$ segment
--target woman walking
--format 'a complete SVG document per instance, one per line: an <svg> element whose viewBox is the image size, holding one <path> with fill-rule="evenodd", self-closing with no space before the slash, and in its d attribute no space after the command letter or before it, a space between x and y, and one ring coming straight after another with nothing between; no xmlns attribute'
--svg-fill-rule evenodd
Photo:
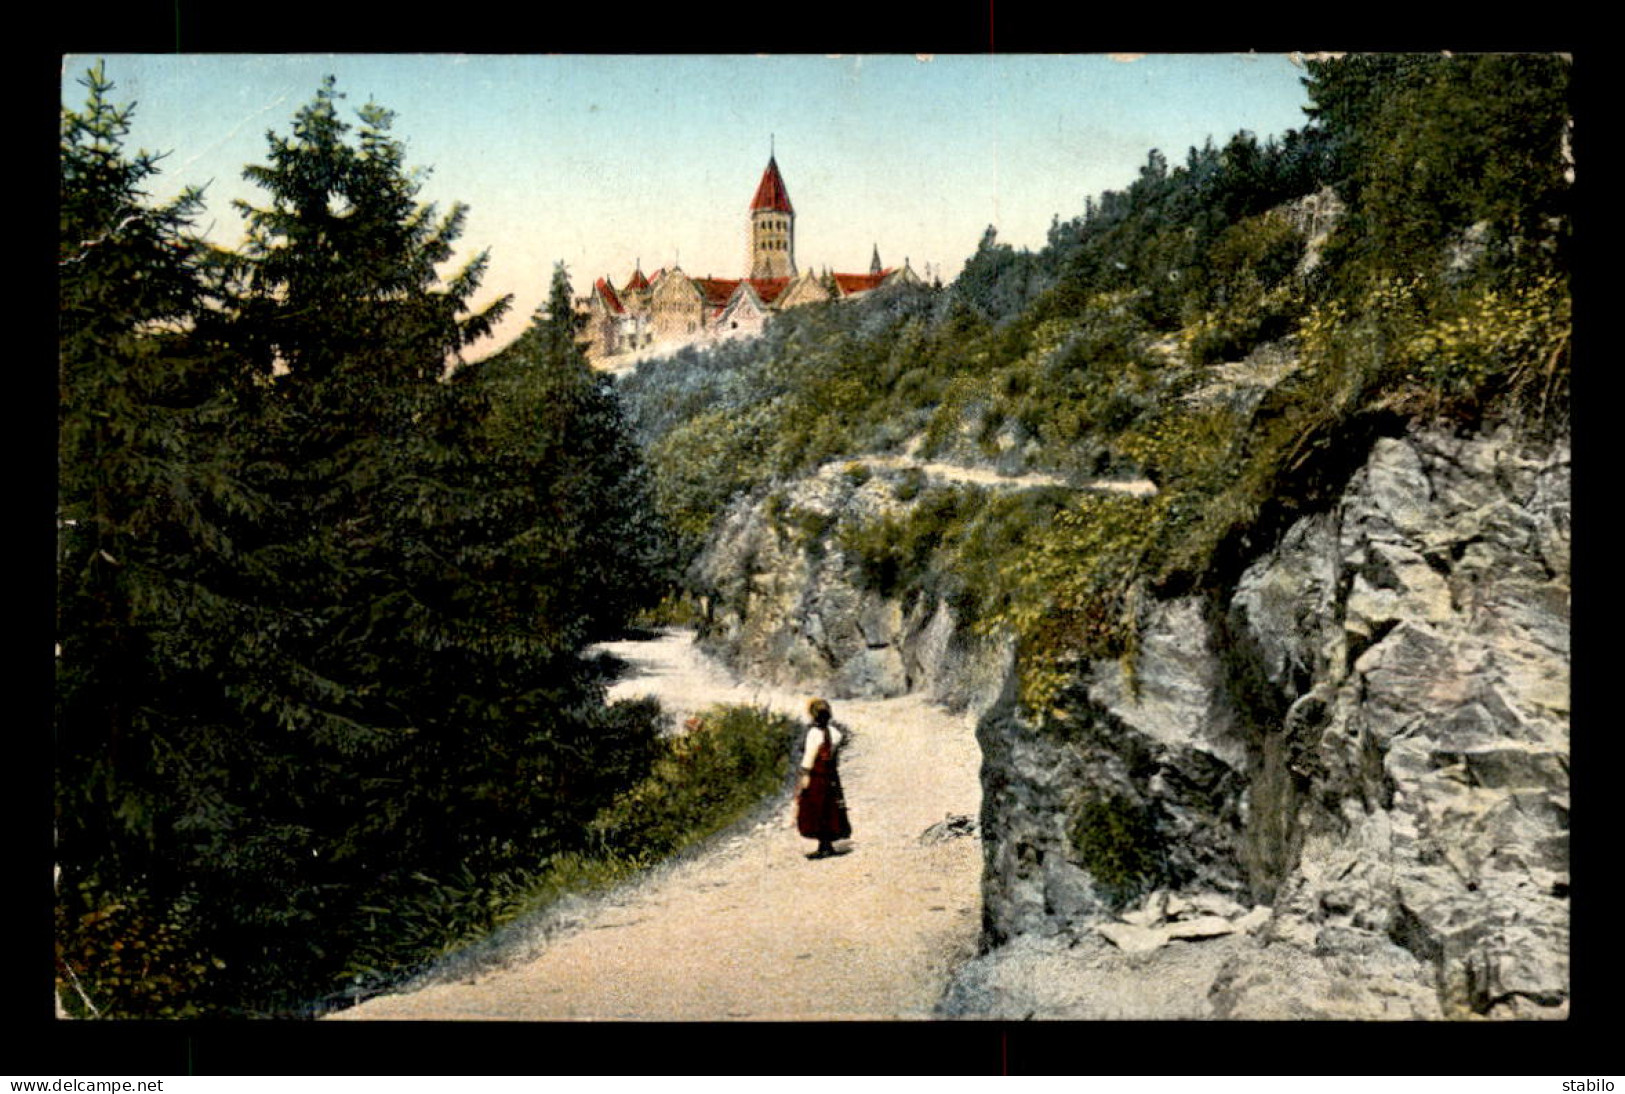
<svg viewBox="0 0 1625 1094"><path fill-rule="evenodd" d="M838 772L837 755L846 735L832 724L832 711L829 703L820 697L810 701L808 710L812 725L806 737L802 758L797 803L797 828L802 837L817 840L817 849L806 856L810 859L821 859L836 854L833 841L849 838L851 831Z"/></svg>

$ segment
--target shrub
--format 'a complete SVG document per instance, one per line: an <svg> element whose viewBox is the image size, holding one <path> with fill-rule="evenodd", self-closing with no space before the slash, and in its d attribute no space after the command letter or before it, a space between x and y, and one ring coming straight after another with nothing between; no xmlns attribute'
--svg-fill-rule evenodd
<svg viewBox="0 0 1625 1094"><path fill-rule="evenodd" d="M955 540L967 519L981 506L981 493L973 488L939 487L926 491L905 514L881 516L870 521L842 526L839 535L840 548L854 564L858 585L886 596L904 597L920 588L927 573L947 565L940 553Z"/></svg>
<svg viewBox="0 0 1625 1094"><path fill-rule="evenodd" d="M802 507L792 507L786 515L786 522L794 532L797 544L814 557L821 557L824 550L824 541L838 519L835 514Z"/></svg>
<svg viewBox="0 0 1625 1094"><path fill-rule="evenodd" d="M361 937L343 974L348 987L322 1001L329 1006L352 1002L427 967L432 960L481 939L498 927L542 910L566 895L600 891L730 826L785 784L797 724L788 716L751 706L711 707L684 735L662 737L648 773L597 813L571 848L556 850L533 868L513 868L484 878L465 866L442 877L416 872L398 878L392 890L359 910L366 917L353 925ZM643 701L624 705L623 720L647 717L656 704Z"/></svg>
<svg viewBox="0 0 1625 1094"><path fill-rule="evenodd" d="M784 783L797 724L788 716L757 707L718 705L707 711L682 735L668 738L648 778L618 798L590 824L591 845L598 854L640 865L653 863L733 823Z"/></svg>
<svg viewBox="0 0 1625 1094"><path fill-rule="evenodd" d="M1164 854L1149 811L1125 794L1084 797L1077 805L1069 825L1068 836L1080 863L1089 873L1100 891L1115 908L1122 908L1159 883L1162 877Z"/></svg>
<svg viewBox="0 0 1625 1094"><path fill-rule="evenodd" d="M1421 394L1423 407L1433 413L1475 411L1498 396L1504 396L1513 407L1543 419L1567 397L1572 306L1566 283L1553 275L1505 288L1479 287L1415 326L1397 347L1398 365L1407 370L1405 379Z"/></svg>
<svg viewBox="0 0 1625 1094"><path fill-rule="evenodd" d="M917 467L906 467L899 475L893 489L893 495L897 500L905 503L912 501L920 495L928 480L925 472Z"/></svg>
<svg viewBox="0 0 1625 1094"><path fill-rule="evenodd" d="M95 879L86 879L77 886L78 901L59 900L56 910L57 989L68 1013L81 1017L124 1018L190 1018L204 1013L199 1001L206 984L221 962L207 954L194 934L197 918L190 893L165 903L145 892L127 891L117 896L100 892Z"/></svg>
<svg viewBox="0 0 1625 1094"><path fill-rule="evenodd" d="M685 627L696 627L705 617L695 595L685 590L671 590L664 595L659 604L634 616L631 624L636 628Z"/></svg>
<svg viewBox="0 0 1625 1094"><path fill-rule="evenodd" d="M1271 211L1236 222L1222 232L1208 251L1207 259L1213 297L1219 302L1262 293L1275 287L1291 274L1303 256L1306 241L1282 211Z"/></svg>
<svg viewBox="0 0 1625 1094"><path fill-rule="evenodd" d="M705 411L665 435L651 450L649 462L654 469L656 506L681 540L681 556L685 561L697 552L716 517L736 495L762 482L770 444L779 427L778 407L764 403L742 411L718 408Z"/></svg>
<svg viewBox="0 0 1625 1094"><path fill-rule="evenodd" d="M890 596L897 592L903 583L904 575L913 571L917 561L905 545L907 524L905 519L890 515L883 515L871 521L841 526L839 542L842 552L852 562L859 587L875 591L884 596Z"/></svg>
<svg viewBox="0 0 1625 1094"><path fill-rule="evenodd" d="M1058 510L1044 535L1033 535L1007 554L1007 602L978 622L975 630L985 636L1008 635L1019 643L1021 700L1029 710L1046 710L1059 693L1079 658L1121 657L1133 648L1127 637L1135 630L1131 595L1157 531L1166 499L1079 494L1068 507Z"/></svg>

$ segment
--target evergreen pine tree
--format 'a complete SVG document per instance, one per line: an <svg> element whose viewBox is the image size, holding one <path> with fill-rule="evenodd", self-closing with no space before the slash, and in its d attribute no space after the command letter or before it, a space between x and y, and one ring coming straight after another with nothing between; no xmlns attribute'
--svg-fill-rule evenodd
<svg viewBox="0 0 1625 1094"><path fill-rule="evenodd" d="M59 514L56 748L60 971L77 986L72 998L109 1015L181 1012L215 972L197 911L196 863L230 830L235 810L220 793L241 729L221 691L253 613L232 594L233 523L261 503L238 477L237 413L253 379L218 352L211 287L221 285L217 258L189 232L201 195L190 189L163 206L150 206L143 188L157 172L157 156L123 149L134 107L110 102L111 83L99 64L80 81L89 91L84 110L62 110L60 231Z"/></svg>
<svg viewBox="0 0 1625 1094"><path fill-rule="evenodd" d="M579 655L659 592L660 539L648 522L647 485L612 391L580 357L561 269L549 320L535 325L519 368L456 366L508 303L472 310L485 256L441 281L465 214L422 207L386 110L365 106L357 130L339 118L331 79L248 173L268 194L263 208L246 207L252 240L241 256L215 253L186 234L199 194L150 208L141 189L157 161L121 151L131 112L112 106L97 68L85 111L63 110L61 461L58 747L61 966L100 1014L294 1012L370 968L408 961L478 921L506 873L583 843L588 820L616 793L648 770L658 726L647 704L606 708L598 670Z"/></svg>
<svg viewBox="0 0 1625 1094"><path fill-rule="evenodd" d="M236 338L271 375L255 482L273 501L244 553L251 598L279 617L275 631L262 634L262 734L274 734L290 762L260 766L261 824L241 838L251 852L233 898L253 908L250 966L288 968L304 983L344 972L343 954L379 931L407 934L414 905L445 898L451 878L480 879L576 844L595 810L647 766L653 722L605 711L601 683L579 656L584 644L624 621L624 599L653 586L644 570L614 564L637 553L612 515L636 465L610 466L620 420L575 412L596 388L578 351L563 333L545 359L539 401L516 404L472 366L457 367L463 349L488 331L509 301L470 311L486 261L482 254L444 282L438 274L462 228L462 207L443 217L421 204L387 111L369 104L353 137L331 79L296 117L291 137L270 136L270 161L247 172L269 195L265 207L245 207L252 235Z"/></svg>
<svg viewBox="0 0 1625 1094"><path fill-rule="evenodd" d="M1571 61L1557 55L1525 54L1444 55L1378 54L1341 57L1309 63L1309 106L1334 183L1349 209L1347 229L1334 240L1333 264L1350 260L1368 273L1432 272L1445 263L1448 247L1476 224L1484 233L1492 268L1563 269L1569 240L1570 187L1565 147L1572 118L1569 99Z"/></svg>

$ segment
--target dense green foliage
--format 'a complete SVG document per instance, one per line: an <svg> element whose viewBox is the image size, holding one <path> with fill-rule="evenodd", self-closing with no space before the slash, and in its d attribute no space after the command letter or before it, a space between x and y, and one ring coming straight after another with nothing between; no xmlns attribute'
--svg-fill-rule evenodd
<svg viewBox="0 0 1625 1094"><path fill-rule="evenodd" d="M1069 818L1068 837L1079 859L1107 900L1116 908L1125 907L1163 881L1165 873L1162 852L1153 821L1147 810L1123 795L1086 798L1078 803Z"/></svg>
<svg viewBox="0 0 1625 1094"><path fill-rule="evenodd" d="M545 479L521 480L527 506L513 526L518 532L551 540L548 556L555 566L529 589L547 598L538 611L542 619L578 621L579 629L563 638L570 648L607 637L634 615L656 603L667 585L671 549L666 528L655 513L652 477L633 439L610 378L591 371L578 345L568 277L561 265L555 270L548 302L518 339L486 360L458 370L452 383L477 386L491 407L483 428L504 453L503 462L525 476L545 468Z"/></svg>
<svg viewBox="0 0 1625 1094"><path fill-rule="evenodd" d="M705 711L683 734L665 734L658 740L648 774L615 797L587 826L587 838L581 845L552 851L535 863L512 868L493 878L481 878L465 867L446 879L423 879L420 893L387 907L364 908L373 936L392 940L375 951L364 944L353 959L363 967L379 965L406 951L427 960L439 953L489 935L493 929L545 909L565 895L579 896L601 891L698 844L737 823L785 788L791 749L800 727L791 717L755 707L718 706ZM648 717L660 716L652 699L628 705Z"/></svg>
<svg viewBox="0 0 1625 1094"><path fill-rule="evenodd" d="M192 190L164 208L145 205L143 186L156 170L155 157L121 152L131 113L107 101L108 85L98 70L89 76L86 110L63 113L60 277L58 660L56 729L57 829L63 864L61 913L74 921L59 941L59 957L86 975L96 968L95 993L108 1013L188 1014L190 1000L221 964L200 938L192 912L204 898L166 848L222 802L203 779L186 779L175 794L177 776L218 770L232 746L205 737L220 724L212 711L184 702L208 663L229 664L252 607L220 592L220 559L233 549L227 525L263 504L240 480L233 410L247 380L209 340L210 285L219 281L212 255L185 232L200 199Z"/></svg>
<svg viewBox="0 0 1625 1094"><path fill-rule="evenodd" d="M794 718L757 707L717 705L702 713L684 733L663 738L660 752L647 778L618 797L594 819L591 829L596 854L635 866L651 865L730 825L785 786L801 725Z"/></svg>
<svg viewBox="0 0 1625 1094"><path fill-rule="evenodd" d="M1067 504L1070 492L1060 488L1003 492L970 484L925 488L905 510L867 522L840 526L836 539L853 567L855 584L912 605L918 597L949 603L961 624L974 626L1002 618L1010 608L1009 558L1022 547L1026 529L1048 525ZM906 495L908 479L899 482Z"/></svg>
<svg viewBox="0 0 1625 1094"><path fill-rule="evenodd" d="M775 483L862 452L900 452L1014 470L1057 471L1078 487L1095 478L1150 477L1154 497L1074 490L1064 503L1043 497L981 513L981 549L964 537L958 505L928 494L914 511L839 532L861 584L909 596L927 587L953 590L983 633L1018 641L1026 702L1045 710L1081 657L1135 657L1138 613L1149 596L1219 582L1289 514L1328 499L1373 433L1426 417L1468 425L1503 419L1523 429L1566 429L1570 358L1568 62L1559 56L1414 56L1343 57L1309 63L1307 125L1262 144L1248 132L1191 151L1177 167L1155 149L1131 185L1088 201L1081 217L1054 223L1042 251L1016 251L989 229L958 279L945 290L912 289L780 315L756 344L646 364L624 386L640 436L656 456L656 496L692 556L729 500L773 491ZM1248 397L1214 366L1230 362L1273 375Z"/></svg>
<svg viewBox="0 0 1625 1094"><path fill-rule="evenodd" d="M610 393L579 357L567 307L542 316L509 352L475 366L460 360L508 303L473 310L485 256L441 279L465 214L420 205L388 112L369 103L351 128L330 80L247 174L266 196L247 212L251 238L240 254L214 252L189 235L198 195L150 208L141 189L156 161L122 151L129 116L94 70L84 111L63 110L57 787L59 967L82 1005L108 1016L288 1013L417 961L442 933L501 904L537 860L585 846L599 810L648 774L660 754L658 712L644 705L605 706L601 671L580 654L660 596L664 540L650 520L649 484ZM554 298L570 298L561 271Z"/></svg>
<svg viewBox="0 0 1625 1094"><path fill-rule="evenodd" d="M1350 206L1350 226L1334 244L1361 273L1433 276L1448 266L1461 235L1476 224L1486 266L1500 275L1529 266L1563 266L1571 233L1569 180L1564 171L1570 122L1568 63L1548 55L1483 55L1448 59L1426 55L1365 55L1311 64L1311 116L1328 143L1328 178Z"/></svg>
<svg viewBox="0 0 1625 1094"><path fill-rule="evenodd" d="M937 295L924 287L900 286L857 305L824 304L799 308L778 317L760 341L718 347L708 351L688 349L664 360L646 362L619 382L635 434L648 449L659 509L679 539L679 562L695 555L718 512L736 493L812 468L844 451L890 448L909 434L909 421L888 421L872 411L875 390L869 383L873 354L888 355L887 371L904 371L918 332L938 305Z"/></svg>

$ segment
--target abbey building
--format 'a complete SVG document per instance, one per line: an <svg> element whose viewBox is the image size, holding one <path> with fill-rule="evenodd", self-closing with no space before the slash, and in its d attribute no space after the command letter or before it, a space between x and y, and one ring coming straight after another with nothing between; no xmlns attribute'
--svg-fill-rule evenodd
<svg viewBox="0 0 1625 1094"><path fill-rule="evenodd" d="M750 206L746 276L738 279L695 278L674 266L646 276L639 266L619 289L608 278L598 278L587 295L577 300L577 312L583 317L587 356L595 363L610 363L607 359L674 350L684 345L752 336L760 332L770 314L804 304L862 296L884 285L921 280L906 263L900 268L883 268L876 247L867 274L799 271L795 259L795 212L775 159L771 156Z"/></svg>

